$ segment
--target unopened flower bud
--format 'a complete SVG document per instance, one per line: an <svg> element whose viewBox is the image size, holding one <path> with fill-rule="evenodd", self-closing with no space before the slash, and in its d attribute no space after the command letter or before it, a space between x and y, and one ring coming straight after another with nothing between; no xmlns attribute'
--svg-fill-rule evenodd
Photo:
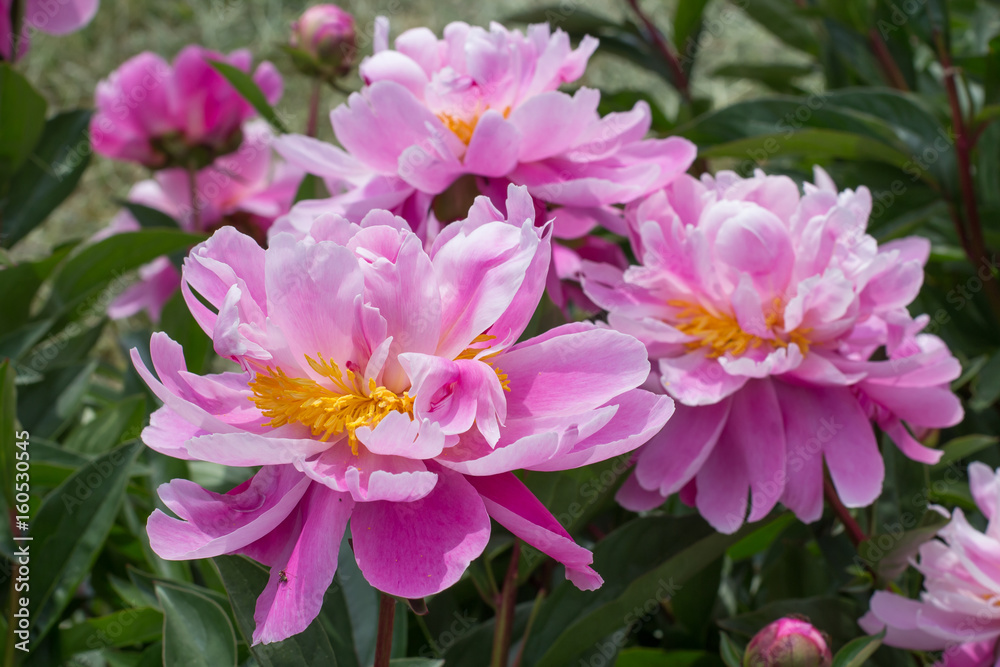
<svg viewBox="0 0 1000 667"><path fill-rule="evenodd" d="M751 641L746 651L743 663L744 667L829 667L832 662L832 654L822 633L806 621L794 618L781 618L762 629Z"/></svg>
<svg viewBox="0 0 1000 667"><path fill-rule="evenodd" d="M354 20L351 14L332 4L324 4L311 7L304 12L299 19L293 22L289 49L298 67L309 75L333 78L346 74L354 64L357 48Z"/></svg>

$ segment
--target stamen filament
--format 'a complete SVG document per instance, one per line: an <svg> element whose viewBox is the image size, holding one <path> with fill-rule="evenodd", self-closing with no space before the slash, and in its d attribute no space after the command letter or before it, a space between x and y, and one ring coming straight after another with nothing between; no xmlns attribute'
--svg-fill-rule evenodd
<svg viewBox="0 0 1000 667"><path fill-rule="evenodd" d="M362 384L362 379L348 367L345 377L337 364L318 355L318 361L307 356L306 359L312 369L332 383L335 389L330 389L309 378L290 378L279 368L269 368L257 375L249 385L254 394L250 398L270 421L266 424L276 428L289 423L300 423L310 427L312 434L324 441L346 432L353 454L358 455L358 443L355 433L356 429L365 426L374 429L390 412L397 411L413 418L413 399L406 391L400 396L385 387L377 386L374 379L370 378L366 388Z"/></svg>

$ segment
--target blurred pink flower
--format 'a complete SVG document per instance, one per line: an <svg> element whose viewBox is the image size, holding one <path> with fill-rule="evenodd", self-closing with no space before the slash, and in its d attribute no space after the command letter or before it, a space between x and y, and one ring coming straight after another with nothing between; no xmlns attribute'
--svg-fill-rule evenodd
<svg viewBox="0 0 1000 667"><path fill-rule="evenodd" d="M795 618L785 617L770 623L754 636L746 650L743 662L744 667L830 667L833 658L825 637L807 621Z"/></svg>
<svg viewBox="0 0 1000 667"><path fill-rule="evenodd" d="M322 4L309 7L291 26L290 47L296 51L296 61L300 66L307 65L304 69L311 74L316 73L334 77L347 73L353 65L356 54L356 35L354 19L351 14L332 4Z"/></svg>
<svg viewBox="0 0 1000 667"><path fill-rule="evenodd" d="M138 162L151 168L205 166L217 157L232 152L241 144L240 128L244 122L256 114L253 108L208 62L214 60L224 61L246 72L251 70L252 56L248 50L236 50L228 56L190 44L175 57L172 67L157 54L145 52L131 58L98 85L95 95L96 112L90 126L94 151L114 159ZM256 68L252 77L270 103L275 103L282 94L282 78L273 65L265 61Z"/></svg>
<svg viewBox="0 0 1000 667"><path fill-rule="evenodd" d="M278 641L303 630L318 612L336 570L339 546L349 518L355 558L366 579L380 591L404 598L421 598L453 585L488 543L491 518L566 566L566 577L585 590L603 583L590 566L592 559L511 471L571 469L632 451L660 428L672 411L672 400L638 389L650 370L643 345L629 336L590 324L570 324L517 344L541 296L549 259L549 227L536 227L531 199L523 188L510 188L505 217L483 197L474 204L467 219L447 227L428 251L403 220L386 211L373 210L357 225L334 213L319 217L306 238L274 234L266 251L234 229L224 228L193 250L185 263L182 289L195 320L212 336L217 353L240 364L242 371L202 377L186 372L181 347L162 334L154 334L150 351L157 381L133 350L135 367L163 403L142 436L149 447L172 456L236 466L264 466L250 480L224 495L212 494L183 479L161 486L160 497L179 520L157 510L147 524L152 548L163 558L178 560L241 552L271 567L271 577L257 604L254 643Z"/></svg>
<svg viewBox="0 0 1000 667"><path fill-rule="evenodd" d="M153 179L136 183L129 195L129 201L159 210L174 218L182 229L195 232L211 232L223 226L232 226L249 235L262 245L266 242L267 229L275 219L289 210L303 175L300 170L274 157L269 146L274 137L265 121L253 121L244 126L244 142L237 151L219 158L213 164L198 172L196 180L196 199L193 207L188 175L183 169L168 169L157 172ZM180 274L165 256L139 268L139 282L126 289L109 305L108 316L115 319L127 317L144 310L157 322L163 307L180 285ZM138 230L140 225L127 209L122 209L105 230L95 236L95 241L121 232Z"/></svg>
<svg viewBox="0 0 1000 667"><path fill-rule="evenodd" d="M64 35L80 29L89 23L97 12L100 0L29 0L25 3L24 20L18 35L18 58L27 53L31 28L53 35ZM12 0L0 0L0 55L6 60L11 60L14 40L14 31L10 21Z"/></svg>
<svg viewBox="0 0 1000 667"><path fill-rule="evenodd" d="M875 592L870 604L870 610L858 623L865 631L874 634L886 628L885 644L896 647L924 651L944 651L940 665L947 667L992 667L996 663L997 642L1000 637L1000 474L979 461L968 466L972 497L989 522L984 533L972 527L959 507L952 512L950 522L938 532L938 538L921 545L915 567L924 577L920 600L913 600L885 591Z"/></svg>
<svg viewBox="0 0 1000 667"><path fill-rule="evenodd" d="M906 238L879 245L865 231L872 200L868 189L839 192L824 171L816 169L816 185L806 183L804 196L789 178L758 174L749 179L726 171L699 181L685 175L663 190L629 206L626 213L632 247L641 264L624 270L612 265L582 262L584 294L609 312L609 325L642 340L657 365L659 383L680 405L665 429L637 454L635 473L620 491L618 500L631 509L652 508L677 491L718 530L731 534L744 523L751 494L749 521L761 520L780 500L806 523L819 519L823 506L824 460L840 498L849 508L869 505L880 493L885 469L870 421L877 421L910 459L935 463L942 453L919 445L903 424L935 429L959 423L964 411L947 384L959 375L961 366L937 337L919 334L928 318L912 319L905 308L920 290L930 245L924 238Z"/></svg>
<svg viewBox="0 0 1000 667"><path fill-rule="evenodd" d="M696 152L692 143L680 138L644 140L652 122L648 104L639 101L631 111L598 115L600 92L582 87L572 95L557 90L562 84L579 79L598 42L588 35L574 50L566 33L543 24L529 26L526 34L493 23L488 30L458 22L447 25L441 40L425 27L408 30L397 37L394 49L388 49L388 21L377 20L374 54L359 65L366 86L331 113L334 132L344 150L308 137L291 135L280 138L276 149L290 161L325 179L334 196L330 202L302 204L328 211L331 204L348 219L358 221L372 206L389 209L405 218L419 235L432 239L440 222L431 211L434 199L454 186L492 196L494 204L502 210L506 183L525 185L532 196L547 204L585 212L634 199L664 186L690 166ZM461 177L473 179L470 189ZM457 210L467 209L472 197Z"/></svg>

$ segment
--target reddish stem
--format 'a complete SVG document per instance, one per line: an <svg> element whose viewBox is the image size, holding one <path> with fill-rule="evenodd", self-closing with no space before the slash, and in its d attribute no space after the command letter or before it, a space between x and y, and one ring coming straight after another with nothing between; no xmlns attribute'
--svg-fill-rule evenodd
<svg viewBox="0 0 1000 667"><path fill-rule="evenodd" d="M318 115L321 97L322 81L317 78L314 81L309 106L309 113L306 130L306 136L313 137L317 137L318 119Z"/></svg>
<svg viewBox="0 0 1000 667"><path fill-rule="evenodd" d="M395 609L395 598L380 591L380 602L375 657L373 667L389 667L392 646Z"/></svg>
<svg viewBox="0 0 1000 667"><path fill-rule="evenodd" d="M989 257L989 252L983 235L972 172L971 149L974 144L969 137L959 98L957 82L957 70L953 65L949 51L940 32L935 32L934 37L938 50L939 57L944 73L944 81L950 107L955 137L955 147L961 195L965 208L965 221L968 227L968 235L964 234L960 218L956 220L960 238L967 239L964 246L968 258L974 267ZM995 280L986 280L983 285L996 317L1000 320L1000 287Z"/></svg>
<svg viewBox="0 0 1000 667"><path fill-rule="evenodd" d="M627 0L628 4L643 24L653 44L664 60L674 76L677 89L688 105L692 103L689 81L672 49L665 39L660 31L648 16L640 7L637 0Z"/></svg>
<svg viewBox="0 0 1000 667"><path fill-rule="evenodd" d="M844 526L849 538L856 549L868 537L841 501L832 483L829 478L824 478L824 494L828 502L836 515Z"/></svg>
<svg viewBox="0 0 1000 667"><path fill-rule="evenodd" d="M491 660L491 667L507 667L509 660L509 655L516 602L518 569L520 552L520 541L515 538L513 546L511 558L504 580L497 608L492 655Z"/></svg>
<svg viewBox="0 0 1000 667"><path fill-rule="evenodd" d="M889 83L895 88L904 91L910 90L905 78L891 54L887 46L876 29L872 28L869 32L869 38L873 52L883 69Z"/></svg>

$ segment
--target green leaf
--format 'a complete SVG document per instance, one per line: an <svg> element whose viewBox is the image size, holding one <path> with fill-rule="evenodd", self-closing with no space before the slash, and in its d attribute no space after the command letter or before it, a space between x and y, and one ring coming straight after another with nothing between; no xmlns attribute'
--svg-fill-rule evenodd
<svg viewBox="0 0 1000 667"><path fill-rule="evenodd" d="M972 398L969 402L969 407L976 411L986 410L1000 398L1000 352L995 352L984 366L972 384Z"/></svg>
<svg viewBox="0 0 1000 667"><path fill-rule="evenodd" d="M49 369L43 364L39 370L45 373L41 380L23 387L18 396L18 412L24 428L36 436L52 438L62 432L76 417L84 396L90 385L91 378L98 365L97 359Z"/></svg>
<svg viewBox="0 0 1000 667"><path fill-rule="evenodd" d="M5 518L10 515L9 509L14 507L15 486L14 486L16 462L15 452L21 451L15 447L18 440L16 407L17 401L15 379L16 373L9 360L4 360L0 365L0 474L5 481L1 499L3 504L0 508ZM0 537L8 539L11 519L7 519L0 531Z"/></svg>
<svg viewBox="0 0 1000 667"><path fill-rule="evenodd" d="M44 129L47 104L44 99L23 76L6 63L0 63L0 183L14 175L25 161L30 156Z"/></svg>
<svg viewBox="0 0 1000 667"><path fill-rule="evenodd" d="M725 632L720 632L720 656L727 667L742 667L742 658L744 651L739 648Z"/></svg>
<svg viewBox="0 0 1000 667"><path fill-rule="evenodd" d="M955 190L955 177L956 167L954 145L955 139L927 107L924 98L914 95L886 89L872 88L850 88L826 93L829 103L843 110L850 110L880 119L891 128L896 136L907 148L905 152L913 162L923 166L941 183L951 191Z"/></svg>
<svg viewBox="0 0 1000 667"><path fill-rule="evenodd" d="M673 27L673 42L677 52L681 55L680 61L687 71L691 69L703 20L703 15L709 0L688 0L678 3L674 14Z"/></svg>
<svg viewBox="0 0 1000 667"><path fill-rule="evenodd" d="M875 651L879 648L885 635L885 630L876 635L864 637L860 637L849 642L836 653L831 667L862 667L867 659L873 655Z"/></svg>
<svg viewBox="0 0 1000 667"><path fill-rule="evenodd" d="M614 667L717 667L724 664L719 657L708 652L697 650L667 650L655 648L627 648L620 653Z"/></svg>
<svg viewBox="0 0 1000 667"><path fill-rule="evenodd" d="M626 26L575 6L564 6L557 4L521 11L508 15L504 20L510 22L531 24L542 23L548 23L554 28L560 28L576 39L588 34L599 38L610 33L617 33L627 30Z"/></svg>
<svg viewBox="0 0 1000 667"><path fill-rule="evenodd" d="M164 619L160 611L151 607L141 607L132 609L121 610L105 616L85 620L60 630L60 645L64 659L68 661L74 654L112 647L118 648L155 641L161 637Z"/></svg>
<svg viewBox="0 0 1000 667"><path fill-rule="evenodd" d="M99 412L95 418L70 433L64 444L66 449L83 454L97 454L108 450L128 440L138 438L143 426L146 413L146 402L144 396L134 396L111 406Z"/></svg>
<svg viewBox="0 0 1000 667"><path fill-rule="evenodd" d="M791 82L793 79L810 75L815 71L813 66L806 64L768 64L734 63L725 65L714 70L712 76L732 79L757 81L777 92L783 94L801 94L805 91Z"/></svg>
<svg viewBox="0 0 1000 667"><path fill-rule="evenodd" d="M3 218L2 243L3 247L10 247L44 221L50 213L66 199L75 189L90 160L91 150L89 137L87 130L92 112L88 110L77 110L61 113L49 119L29 161L15 174L11 182L9 196L0 209Z"/></svg>
<svg viewBox="0 0 1000 667"><path fill-rule="evenodd" d="M169 335L171 339L180 344L183 350L188 371L198 374L203 374L214 355L213 343L211 339L194 319L183 297L182 293L178 290L165 305L161 314L160 329Z"/></svg>
<svg viewBox="0 0 1000 667"><path fill-rule="evenodd" d="M154 228L160 228L179 229L179 224L174 218L163 212L157 209L134 202L126 201L122 201L121 205L128 210L131 215L139 224L143 228L149 229Z"/></svg>
<svg viewBox="0 0 1000 667"><path fill-rule="evenodd" d="M819 51L819 44L816 38L812 22L806 18L802 16L794 0L753 0L748 2L741 3L741 8L756 22L786 44L811 55L817 55Z"/></svg>
<svg viewBox="0 0 1000 667"><path fill-rule="evenodd" d="M848 109L842 109L830 103L826 96L816 94L805 98L782 96L763 98L737 103L705 115L678 129L677 133L704 147L756 136L783 133L785 137L792 137L795 132L809 128L838 131L856 134L871 138L901 151L906 147L898 139L894 130L878 117Z"/></svg>
<svg viewBox="0 0 1000 667"><path fill-rule="evenodd" d="M66 245L56 249L49 257L37 262L22 262L0 270L0 312L4 312L4 317L0 319L0 338L22 327L29 317L31 305L38 290L43 281L68 254L72 246Z"/></svg>
<svg viewBox="0 0 1000 667"><path fill-rule="evenodd" d="M290 667L308 664L325 665L333 667L358 665L356 656L344 655L344 651L337 652L321 621L314 621L302 632L283 641L269 644L260 644L250 648L260 667ZM264 588L269 576L265 567L247 558L240 556L220 556L212 559L224 584L235 614L240 632L249 645L255 627L254 612L256 601Z"/></svg>
<svg viewBox="0 0 1000 667"><path fill-rule="evenodd" d="M788 525L795 521L795 516L789 513L780 517L761 528L752 532L727 550L727 556L733 561L740 561L751 557L767 549Z"/></svg>
<svg viewBox="0 0 1000 667"><path fill-rule="evenodd" d="M237 663L236 635L224 610L213 600L190 590L161 583L156 585L156 593L163 611L163 667L235 667Z"/></svg>
<svg viewBox="0 0 1000 667"><path fill-rule="evenodd" d="M288 130L269 103L264 94L253 80L251 75L228 63L220 61L210 61L209 64L224 77L237 91L242 97L248 101L261 116L271 124L274 129L281 133L287 133Z"/></svg>
<svg viewBox="0 0 1000 667"><path fill-rule="evenodd" d="M732 536L715 533L699 518L646 517L632 521L602 540L595 549L595 567L609 578L598 594L589 593L590 605L571 593L564 583L555 591L540 614L526 648L525 658L530 662L537 653L542 653L536 664L540 667L554 667L571 664L574 658L593 645L595 639L607 637L653 613L693 576L722 556L727 548L763 525L759 523L746 526ZM613 580L609 573L616 571L616 576ZM651 554L656 554L655 560L650 561Z"/></svg>
<svg viewBox="0 0 1000 667"><path fill-rule="evenodd" d="M855 160L873 160L901 168L911 160L907 155L884 144L854 133L819 129L803 129L790 134L786 133L764 134L708 147L699 151L700 157L735 157L753 160L758 163L772 159L788 152L806 155L811 160L837 158Z"/></svg>
<svg viewBox="0 0 1000 667"><path fill-rule="evenodd" d="M83 467L45 498L31 524L32 582L31 611L36 638L44 636L59 620L64 609L95 562L113 525L123 499L133 462L141 448L140 443L132 443L111 451Z"/></svg>
<svg viewBox="0 0 1000 667"><path fill-rule="evenodd" d="M983 450L995 445L1000 439L996 436L977 434L972 434L952 439L941 447L944 453L940 461L932 467L932 470L944 469L956 461L972 456Z"/></svg>
<svg viewBox="0 0 1000 667"><path fill-rule="evenodd" d="M912 514L906 513L892 523L886 521L883 525L885 532L872 536L859 545L858 550L859 558L876 571L880 577L889 580L895 579L909 566L909 562L923 544L932 539L947 524L947 519L936 511L926 511L918 521Z"/></svg>
<svg viewBox="0 0 1000 667"><path fill-rule="evenodd" d="M168 229L149 229L140 231L117 234L85 248L62 265L53 278L52 291L41 313L53 316L66 316L71 319L103 311L110 298L98 298L91 306L72 310L87 298L114 281L113 292L124 290L123 274L163 255L186 249L203 240L205 236Z"/></svg>

